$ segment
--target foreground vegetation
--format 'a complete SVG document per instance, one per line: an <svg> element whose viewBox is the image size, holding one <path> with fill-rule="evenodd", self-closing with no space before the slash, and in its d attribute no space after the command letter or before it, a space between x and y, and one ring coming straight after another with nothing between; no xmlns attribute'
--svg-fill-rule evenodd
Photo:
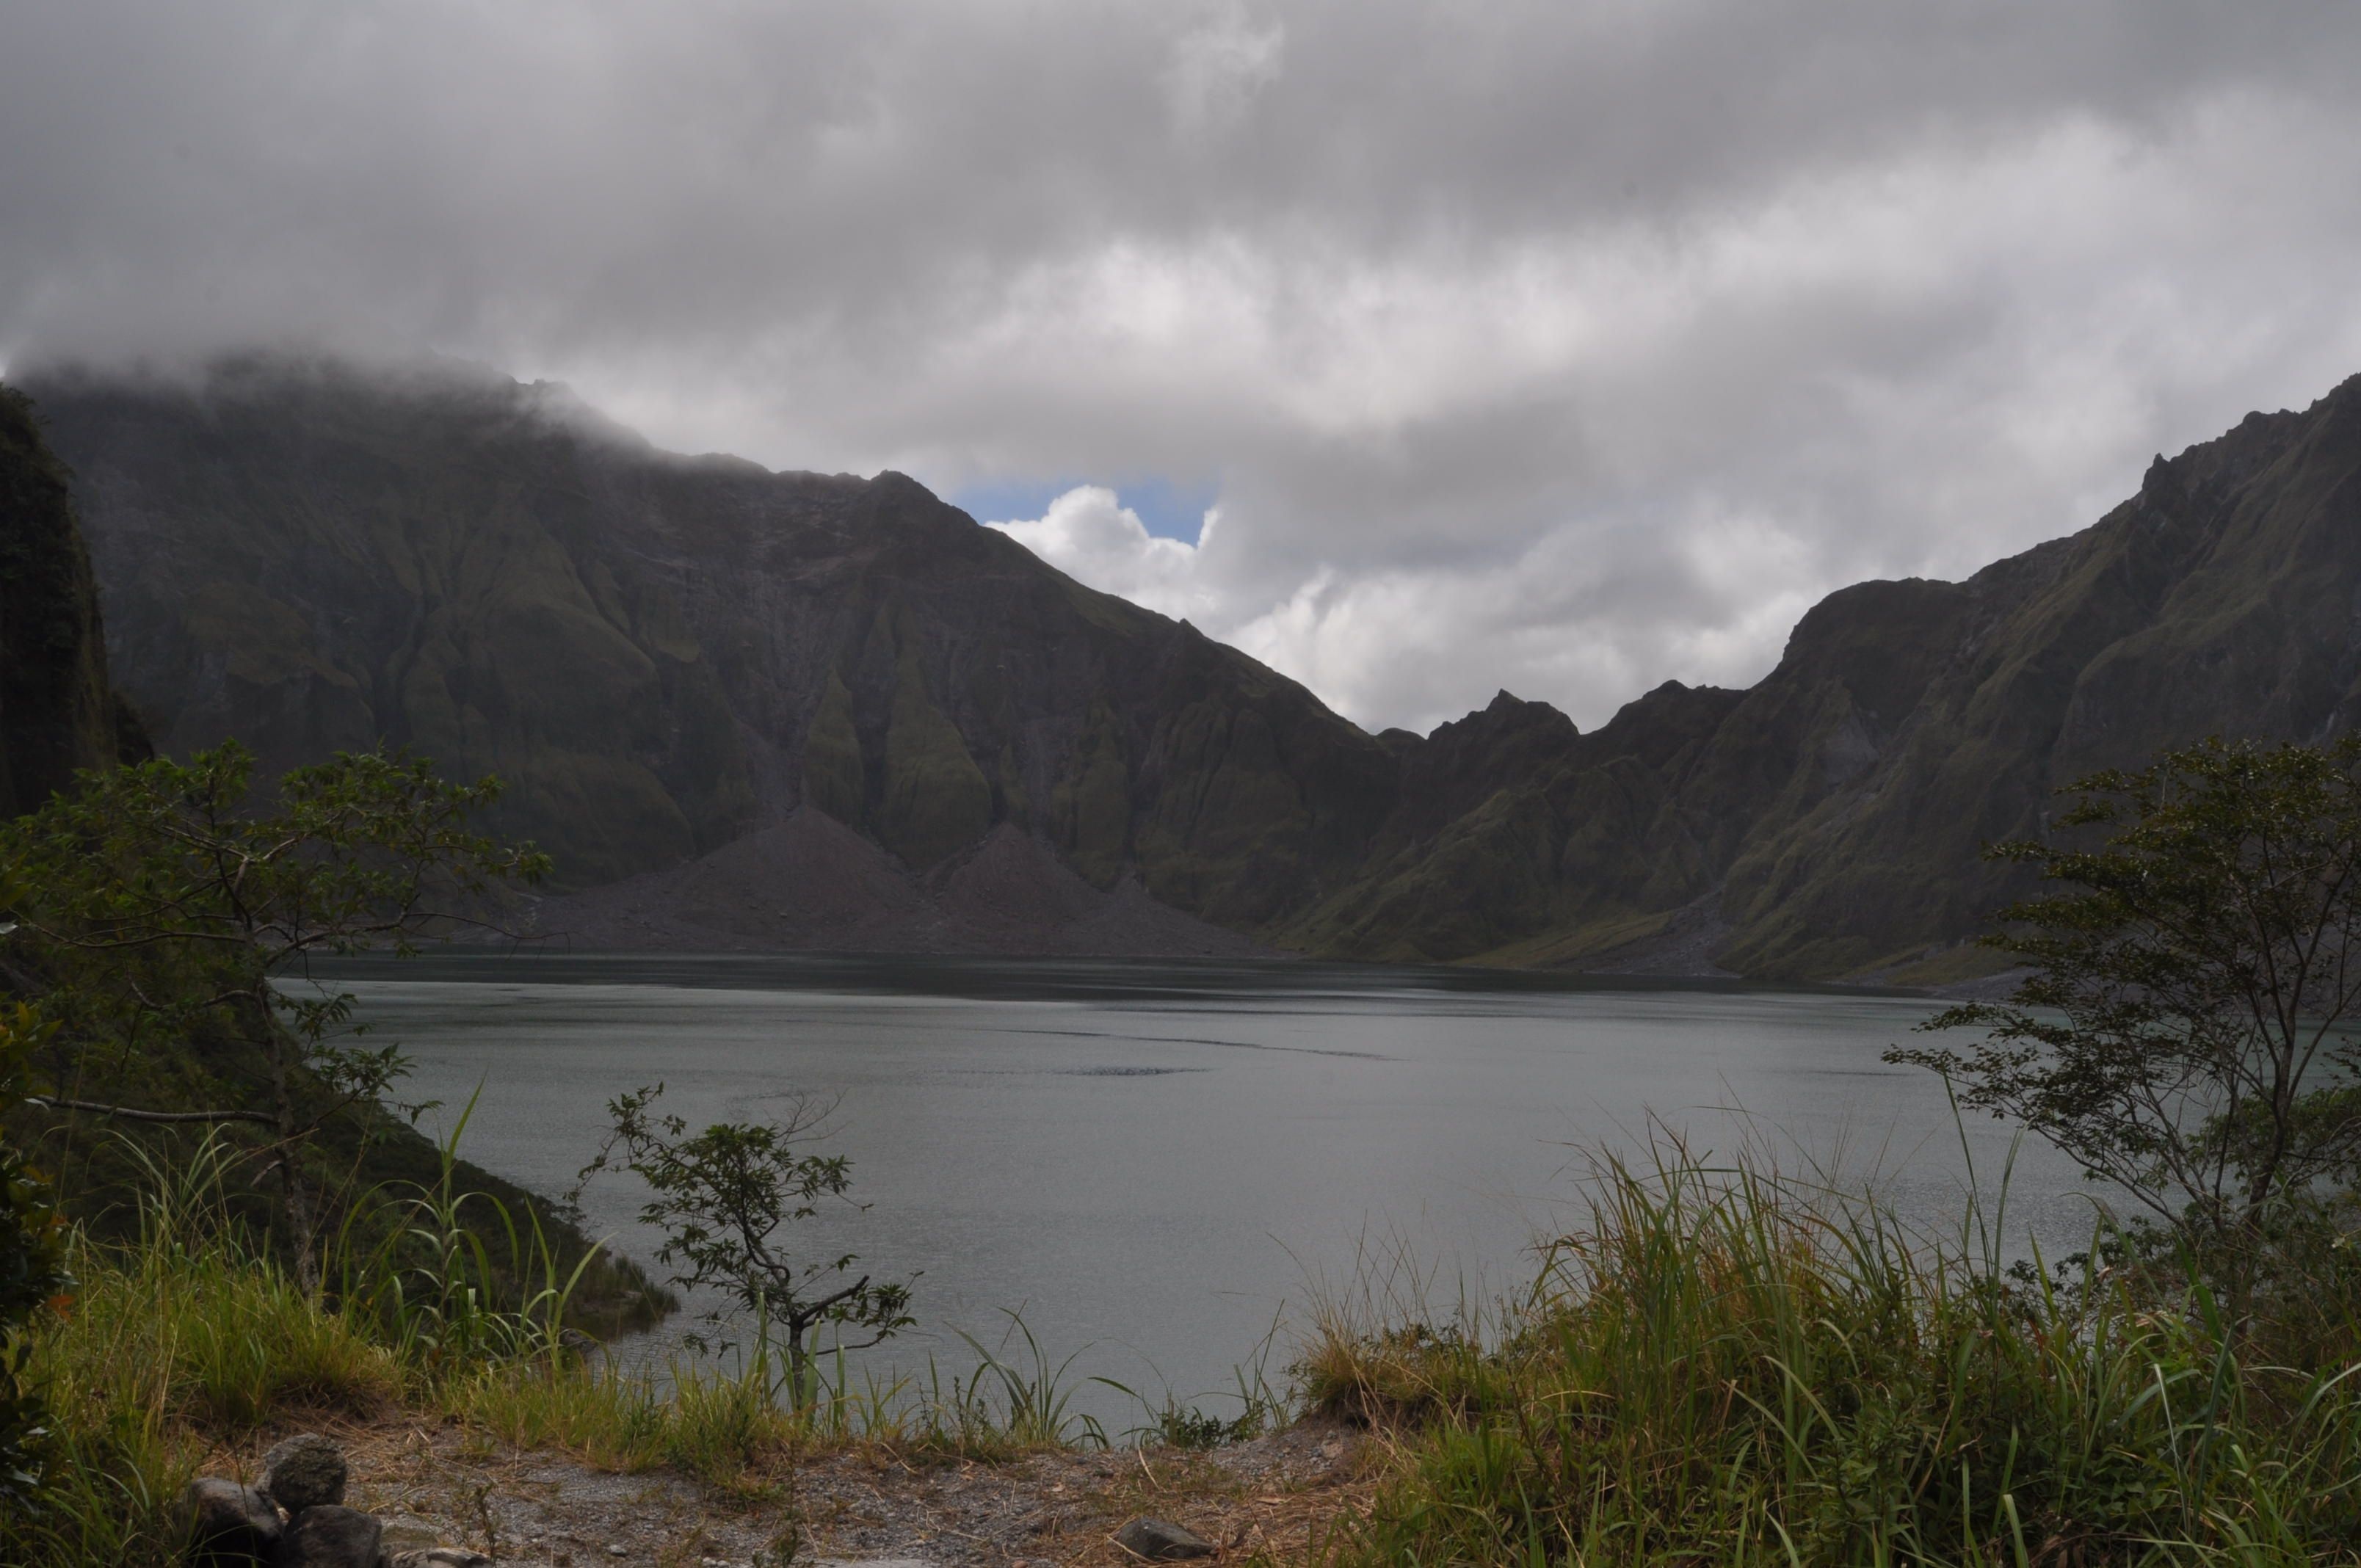
<svg viewBox="0 0 2361 1568"><path fill-rule="evenodd" d="M176 1165L150 1163L135 1234L116 1241L77 1231L67 1251L75 1293L23 1338L28 1380L48 1404L44 1485L35 1505L0 1516L0 1562L71 1567L170 1562L176 1553L174 1502L199 1467L260 1433L324 1418L455 1417L480 1438L567 1452L598 1467L636 1472L667 1466L696 1477L724 1501L756 1502L780 1495L796 1460L819 1450L875 1443L908 1458L1003 1458L1043 1447L1109 1441L1103 1428L1071 1412L1072 1384L1027 1340L1021 1360L984 1352L974 1375L862 1379L840 1358L824 1358L810 1398L792 1398L789 1367L756 1332L742 1354L633 1367L611 1362L565 1327L584 1264L566 1265L531 1217L452 1184L453 1159L439 1183L379 1198L404 1212L406 1246L367 1243L357 1230L326 1238L320 1255L326 1288L313 1293L234 1203L229 1146L206 1140Z"/></svg>
<svg viewBox="0 0 2361 1568"><path fill-rule="evenodd" d="M2331 1246L2304 1283L2235 1321L2201 1277L2131 1258L2102 1232L2098 1269L2010 1270L1980 1216L1945 1238L1909 1234L1882 1208L1752 1166L1708 1168L1673 1151L1653 1166L1602 1165L1590 1224L1560 1241L1521 1298L1443 1324L1333 1310L1316 1326L1297 1366L1300 1409L1367 1425L1381 1473L1374 1506L1315 1541L1315 1556L1343 1563L2348 1563L2361 1551L2361 1257ZM326 1418L454 1417L478 1440L565 1451L598 1467L692 1475L726 1508L787 1500L798 1462L850 1445L873 1444L904 1459L1005 1459L1045 1447L1123 1440L1073 1415L1065 1369L1040 1354L983 1361L975 1377L865 1380L834 1362L813 1399L797 1407L785 1364L751 1338L744 1355L631 1370L582 1353L562 1328L569 1280L523 1223L506 1259L479 1241L510 1229L497 1207L459 1227L468 1200L446 1185L401 1195L423 1262L327 1243L328 1288L316 1299L236 1222L201 1150L181 1172L156 1169L131 1241L75 1240L73 1308L47 1317L27 1344L52 1420L43 1508L0 1524L0 1561L65 1564L162 1562L171 1553L171 1500L198 1466L264 1431ZM1250 1420L1220 1425L1170 1408L1136 1435L1199 1444L1250 1436L1283 1412L1265 1389Z"/></svg>
<svg viewBox="0 0 2361 1568"><path fill-rule="evenodd" d="M306 984L310 958L412 945L482 917L508 882L538 878L546 858L474 832L467 820L499 797L497 781L455 786L406 755L346 753L255 790L247 755L228 745L180 764L162 758L93 774L0 831L0 1562L123 1563L167 1559L180 1489L205 1452L309 1412L435 1411L525 1443L553 1442L621 1468L672 1463L727 1489L759 1489L768 1462L817 1441L860 1437L974 1450L1063 1438L1070 1423L1055 1379L985 1358L980 1378L849 1389L840 1352L831 1366L813 1353L821 1328L887 1334L906 1322L905 1288L888 1282L822 1283L851 1263L791 1257L782 1228L846 1191L847 1164L804 1150L808 1125L686 1127L643 1113L653 1090L631 1097L610 1154L655 1192L677 1284L728 1286L751 1310L749 1349L733 1363L629 1372L587 1354L581 1326L631 1327L664 1308L667 1293L580 1234L570 1210L500 1183L420 1137L390 1103L408 1066L398 1047L366 1042L347 995Z"/></svg>
<svg viewBox="0 0 2361 1568"><path fill-rule="evenodd" d="M1530 1294L1485 1321L1377 1325L1332 1312L1301 1366L1306 1404L1389 1433L1393 1471L1373 1516L1336 1539L1344 1563L2037 1564L2351 1562L2361 1550L2361 1258L2331 1246L2257 1317L2233 1321L2203 1279L2167 1263L2011 1273L1976 1219L1953 1238L1909 1235L1886 1211L1750 1167L1710 1169L1675 1155L1646 1168L1608 1164L1590 1227L1560 1242ZM2102 1256L2124 1251L2102 1232Z"/></svg>
<svg viewBox="0 0 2361 1568"><path fill-rule="evenodd" d="M1969 1004L1934 1021L1984 1031L1972 1050L1891 1052L1945 1074L1959 1105L2015 1118L2132 1200L2128 1220L2101 1214L2080 1257L2015 1259L1973 1198L1956 1234L1914 1234L1877 1203L1784 1178L1764 1159L1711 1168L1670 1145L1644 1168L1602 1159L1590 1223L1552 1245L1531 1288L1484 1316L1328 1312L1297 1366L1300 1408L1368 1426L1382 1471L1373 1500L1309 1547L1339 1563L1929 1564L2310 1563L2361 1562L2361 741L2325 750L2206 745L2084 783L2092 797L2059 825L2115 828L2103 847L2003 846L2070 891L2015 906L2004 945L2032 968L2011 1005ZM407 943L437 918L427 899L538 870L538 857L467 833L461 820L497 787L452 788L406 759L349 758L281 780L277 817L247 821L241 756L127 769L0 831L8 1011L0 1020L0 1111L73 1155L71 1225L20 1152L0 1146L0 1562L70 1565L169 1560L179 1490L209 1455L320 1413L454 1417L476 1434L619 1469L678 1468L729 1500L770 1498L815 1449L866 1442L910 1454L989 1458L1111 1436L1072 1412L1067 1371L1026 1337L1016 1363L976 1344L973 1374L855 1379L844 1356L908 1325L906 1286L789 1249L796 1223L848 1194L849 1167L806 1146L822 1111L699 1131L653 1110L660 1085L613 1101L614 1136L586 1169L634 1173L675 1285L717 1288L736 1305L737 1353L652 1370L608 1361L577 1332L585 1290L637 1284L540 1201L485 1191L445 1143L428 1172L370 1180L340 1160L337 1130L383 1112L402 1058L357 1043L348 1003L274 983L310 953ZM1196 1446L1253 1435L1285 1409L1257 1379L1234 1422L1165 1403L1137 1434Z"/></svg>
<svg viewBox="0 0 2361 1568"><path fill-rule="evenodd" d="M1309 1402L1397 1432L1393 1485L1341 1548L1348 1561L1860 1563L2310 1563L2361 1559L2361 739L2323 748L2209 741L2075 783L2056 839L1993 847L1994 857L2037 867L2050 891L2006 909L1990 943L2026 967L2011 1002L1956 1006L1927 1026L1979 1030L1971 1048L1890 1051L1942 1074L1959 1107L2013 1119L2075 1159L2127 1217L2100 1216L2086 1253L2046 1272L2037 1257L2004 1266L2003 1229L1971 1207L1957 1236L1915 1236L1877 1206L1781 1179L1762 1161L1715 1171L1675 1153L1645 1170L1608 1163L1589 1228L1559 1243L1528 1298L1485 1323L1330 1322L1305 1365Z"/></svg>

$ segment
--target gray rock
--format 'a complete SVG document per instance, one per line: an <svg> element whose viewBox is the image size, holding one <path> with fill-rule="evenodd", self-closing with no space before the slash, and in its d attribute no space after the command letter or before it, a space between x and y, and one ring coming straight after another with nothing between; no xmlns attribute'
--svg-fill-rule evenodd
<svg viewBox="0 0 2361 1568"><path fill-rule="evenodd" d="M378 1568L381 1558L383 1526L374 1516L337 1505L324 1504L308 1508L293 1517L276 1561L276 1568Z"/></svg>
<svg viewBox="0 0 2361 1568"><path fill-rule="evenodd" d="M339 1447L326 1437L308 1432L296 1434L277 1444L265 1455L262 1488L278 1504L292 1513L318 1506L342 1503L348 1478L347 1465Z"/></svg>
<svg viewBox="0 0 2361 1568"><path fill-rule="evenodd" d="M185 1559L189 1563L220 1568L269 1562L283 1535L281 1519L269 1499L255 1489L224 1478L207 1477L192 1482L184 1492L182 1502L186 1545Z"/></svg>
<svg viewBox="0 0 2361 1568"><path fill-rule="evenodd" d="M390 1554L386 1561L389 1568L493 1568L494 1558L462 1548L438 1546L430 1548L404 1551Z"/></svg>
<svg viewBox="0 0 2361 1568"><path fill-rule="evenodd" d="M1137 1558L1151 1562L1182 1561L1213 1555L1213 1544L1183 1527L1160 1519L1140 1518L1126 1523L1115 1536L1116 1542Z"/></svg>

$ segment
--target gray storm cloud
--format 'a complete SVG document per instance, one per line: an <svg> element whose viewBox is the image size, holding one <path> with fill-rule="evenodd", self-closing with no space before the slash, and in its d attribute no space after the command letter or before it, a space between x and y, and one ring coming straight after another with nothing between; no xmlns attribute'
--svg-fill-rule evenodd
<svg viewBox="0 0 2361 1568"><path fill-rule="evenodd" d="M258 344L400 356L434 349L555 379L667 444L829 470L900 467L950 493L984 483L1159 475L1219 497L1197 544L1152 538L1114 492L1084 485L1011 531L1062 567L1239 641L1365 723L1429 725L1509 688L1557 702L1587 726L1662 678L1745 684L1768 669L1794 617L1825 590L1868 575L1953 574L2087 521L2133 487L2148 455L2214 434L2251 408L2301 404L2361 367L2361 12L2348 5L1643 3L994 5L152 4L0 0L0 355L170 363Z"/></svg>

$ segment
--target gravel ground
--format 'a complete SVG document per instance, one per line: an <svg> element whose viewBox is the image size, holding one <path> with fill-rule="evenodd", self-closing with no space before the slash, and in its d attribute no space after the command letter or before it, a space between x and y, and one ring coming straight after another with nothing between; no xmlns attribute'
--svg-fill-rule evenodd
<svg viewBox="0 0 2361 1568"><path fill-rule="evenodd" d="M641 1564L681 1568L907 1563L947 1568L1115 1564L1135 1562L1112 1539L1123 1523L1143 1515L1177 1521L1217 1544L1216 1563L1303 1555L1344 1515L1367 1504L1376 1458L1356 1432L1313 1422L1208 1453L1163 1449L1039 1453L997 1464L906 1457L879 1447L858 1447L784 1464L741 1497L722 1495L675 1473L611 1474L555 1453L510 1451L456 1427L391 1423L320 1425L345 1447L354 1475L346 1501L383 1518L391 1549L445 1543L489 1552L500 1563L562 1568ZM275 1432L207 1467L212 1473L252 1472Z"/></svg>

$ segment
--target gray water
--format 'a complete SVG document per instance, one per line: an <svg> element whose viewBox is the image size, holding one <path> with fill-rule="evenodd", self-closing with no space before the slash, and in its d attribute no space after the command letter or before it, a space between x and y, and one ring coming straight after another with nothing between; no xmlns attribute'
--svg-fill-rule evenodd
<svg viewBox="0 0 2361 1568"><path fill-rule="evenodd" d="M954 1329L999 1343L1012 1310L1071 1369L1223 1409L1216 1398L1279 1326L1267 1368L1279 1380L1289 1338L1314 1302L1382 1286L1394 1308L1441 1316L1513 1290L1532 1277L1536 1242L1578 1224L1589 1156L1676 1133L1699 1155L1765 1147L1788 1169L1874 1188L1909 1221L1957 1234L1971 1157L1988 1194L2011 1155L2011 1130L1986 1119L1957 1124L1937 1079L1880 1059L1938 1004L1895 996L1302 964L586 957L555 954L355 965L335 980L416 1064L405 1097L445 1101L423 1124L441 1126L483 1085L463 1148L476 1161L541 1191L562 1190L598 1147L611 1095L661 1079L664 1106L691 1123L776 1117L800 1094L839 1101L828 1149L849 1156L861 1211L833 1212L802 1227L812 1255L851 1250L882 1276L915 1275L919 1328L877 1354L904 1368L972 1362ZM2007 1213L2015 1250L2036 1236L2054 1255L2088 1240L2091 1211L2070 1165L2030 1143L2017 1154ZM643 1261L653 1254L629 1178L601 1177L584 1195L593 1227ZM1076 1402L1118 1426L1137 1416L1119 1397L1093 1386ZM656 1341L696 1326L684 1313Z"/></svg>

